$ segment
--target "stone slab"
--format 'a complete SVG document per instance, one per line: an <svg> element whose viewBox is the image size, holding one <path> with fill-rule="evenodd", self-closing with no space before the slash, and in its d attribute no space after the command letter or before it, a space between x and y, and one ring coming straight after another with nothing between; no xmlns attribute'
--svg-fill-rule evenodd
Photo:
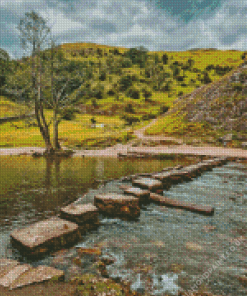
<svg viewBox="0 0 247 296"><path fill-rule="evenodd" d="M87 204L72 204L65 207L60 210L61 214L60 213L61 218L74 222L81 225L82 224L90 223L95 224L99 224L98 216L99 212L98 208L93 205L94 204L89 203Z"/></svg>
<svg viewBox="0 0 247 296"><path fill-rule="evenodd" d="M2 277L0 279L0 286L6 287L10 287L15 280L22 274L29 270L31 267L31 266L27 264L22 264L24 265L17 265L14 267L6 274Z"/></svg>
<svg viewBox="0 0 247 296"><path fill-rule="evenodd" d="M64 278L64 271L56 269L52 267L44 266L38 266L38 267L30 269L26 272L18 277L10 286L11 289L14 289L22 287L28 285L38 283L49 280L56 278L54 279L59 280L63 280Z"/></svg>
<svg viewBox="0 0 247 296"><path fill-rule="evenodd" d="M76 242L80 238L80 234L78 225L69 221L64 220L57 217L52 217L52 218L42 221L36 223L30 226L23 229L18 229L12 232L11 235L13 245L22 252L25 252L25 256L34 256L43 254L48 252L52 250L56 250L65 246Z"/></svg>
<svg viewBox="0 0 247 296"><path fill-rule="evenodd" d="M19 265L19 262L15 260L7 259L0 259L0 278L2 277L6 274L16 266Z"/></svg>
<svg viewBox="0 0 247 296"><path fill-rule="evenodd" d="M153 191L164 188L163 187L163 185L161 181L151 178L138 178L140 179L136 179L132 180L132 184L141 188L151 190L149 191Z"/></svg>
<svg viewBox="0 0 247 296"><path fill-rule="evenodd" d="M200 213L206 215L213 215L214 213L214 208L210 206L200 205L198 205L181 201L179 201L167 198L163 196L152 193L150 195L150 200L161 205L167 206L170 207L174 207L183 209L194 212Z"/></svg>
<svg viewBox="0 0 247 296"><path fill-rule="evenodd" d="M120 217L129 219L136 218L140 215L139 199L133 196L127 196L122 194L118 194L110 193L108 194L96 195L94 198L94 204L99 210L101 212L107 215L114 217Z"/></svg>
<svg viewBox="0 0 247 296"><path fill-rule="evenodd" d="M141 199L142 200L148 199L150 195L150 191L149 190L145 190L135 187L131 187L124 189L124 193L128 194L133 195L136 197Z"/></svg>

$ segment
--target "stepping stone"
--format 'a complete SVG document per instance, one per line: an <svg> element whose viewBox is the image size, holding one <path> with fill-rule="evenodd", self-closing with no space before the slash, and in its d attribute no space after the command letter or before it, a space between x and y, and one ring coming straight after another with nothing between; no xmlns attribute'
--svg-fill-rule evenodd
<svg viewBox="0 0 247 296"><path fill-rule="evenodd" d="M94 228L99 225L99 219L98 217L99 211L97 207L90 203L86 204L72 204L65 207L61 209L61 218L74 222L80 225L80 226L84 226L87 230L88 229Z"/></svg>
<svg viewBox="0 0 247 296"><path fill-rule="evenodd" d="M194 204L180 201L175 200L164 197L163 196L152 193L150 195L150 200L157 204L166 206L170 207L174 207L187 210L194 212L200 213L206 215L213 215L214 213L214 208L209 206L199 205Z"/></svg>
<svg viewBox="0 0 247 296"><path fill-rule="evenodd" d="M75 243L80 239L80 234L78 225L74 223L61 219L57 217L52 217L52 218L42 221L36 223L30 226L23 229L17 229L11 233L12 243L15 247L25 254L25 256L39 256L51 251L52 250L57 250L67 245Z"/></svg>
<svg viewBox="0 0 247 296"><path fill-rule="evenodd" d="M125 186L127 187L123 188L125 194L133 195L138 198L141 200L139 201L148 201L150 195L150 191L141 189L136 187L131 187Z"/></svg>
<svg viewBox="0 0 247 296"><path fill-rule="evenodd" d="M134 219L138 217L139 217L140 213L139 200L135 197L122 195L120 194L112 194L108 194L96 195L94 198L94 204L99 210L101 212L112 217L119 217L125 219Z"/></svg>
<svg viewBox="0 0 247 296"><path fill-rule="evenodd" d="M149 189L147 190L153 191L161 189L163 189L163 185L161 181L151 178L139 178L141 179L136 179L132 180L132 184L144 189Z"/></svg>
<svg viewBox="0 0 247 296"><path fill-rule="evenodd" d="M11 289L14 289L19 288L24 286L49 280L54 279L59 280L63 280L64 278L64 271L56 269L52 267L44 266L39 266L36 268L32 268L30 269L26 272L20 275L10 286Z"/></svg>
<svg viewBox="0 0 247 296"><path fill-rule="evenodd" d="M19 265L19 262L15 260L7 259L0 259L0 278L2 277L6 274L16 266Z"/></svg>
<svg viewBox="0 0 247 296"><path fill-rule="evenodd" d="M10 287L15 280L22 274L29 270L32 267L28 264L25 264L21 265L17 264L19 265L14 266L9 272L2 277L0 279L0 286L6 287Z"/></svg>

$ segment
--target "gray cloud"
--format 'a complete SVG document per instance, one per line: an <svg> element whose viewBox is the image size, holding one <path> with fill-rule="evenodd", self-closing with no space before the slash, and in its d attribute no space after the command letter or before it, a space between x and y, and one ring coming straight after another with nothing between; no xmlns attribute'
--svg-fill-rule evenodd
<svg viewBox="0 0 247 296"><path fill-rule="evenodd" d="M194 47L215 47L221 49L236 49L245 50L247 37L247 1L243 0L242 1L228 0L216 10L207 16L195 18L189 22L185 22L177 15L171 14L163 9L159 9L154 3L148 0L73 0L69 1L55 0L41 0L37 2L26 0L0 0L0 11L1 29L0 46L13 54L21 55L21 51L19 46L17 26L21 17L27 12L31 10L35 10L48 21L54 35L59 43L72 42L92 42L119 46L132 47L143 45L150 50L185 50Z"/></svg>

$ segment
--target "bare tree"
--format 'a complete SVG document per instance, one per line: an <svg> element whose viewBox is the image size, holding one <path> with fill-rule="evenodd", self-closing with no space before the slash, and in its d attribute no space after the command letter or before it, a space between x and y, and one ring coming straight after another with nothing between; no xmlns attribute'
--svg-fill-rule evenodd
<svg viewBox="0 0 247 296"><path fill-rule="evenodd" d="M47 153L52 153L54 149L51 142L48 123L47 122L44 113L44 100L42 92L43 88L42 81L42 72L41 51L47 44L48 40L48 36L50 32L50 28L46 25L46 21L36 13L33 11L29 13L26 13L24 18L20 20L18 28L20 32L20 37L23 48L27 51L31 51L31 56L30 60L31 64L30 71L31 69L31 80L33 89L32 94L34 101L35 116L37 121L38 126L45 143Z"/></svg>
<svg viewBox="0 0 247 296"><path fill-rule="evenodd" d="M61 119L59 115L64 108L75 102L76 96L71 96L74 91L79 88L82 82L82 68L77 69L78 64L65 60L62 52L55 44L51 34L51 30L47 25L45 20L35 12L33 11L25 14L24 18L20 20L18 28L20 32L20 37L23 47L31 56L26 59L29 63L29 70L30 74L28 79L29 88L31 87L29 94L34 102L35 117L46 147L46 153L51 154L61 149L58 138L58 126ZM45 116L44 110L48 105L53 111L53 141L51 140L50 131L51 120L49 123Z"/></svg>

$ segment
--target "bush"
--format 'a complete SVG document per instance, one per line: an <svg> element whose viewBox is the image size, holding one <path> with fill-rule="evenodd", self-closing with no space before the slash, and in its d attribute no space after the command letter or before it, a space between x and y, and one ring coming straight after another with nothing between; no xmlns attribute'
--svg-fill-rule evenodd
<svg viewBox="0 0 247 296"><path fill-rule="evenodd" d="M75 119L76 116L74 115L78 112L77 111L76 109L72 107L70 107L63 109L61 112L61 118L65 120L71 120Z"/></svg>
<svg viewBox="0 0 247 296"><path fill-rule="evenodd" d="M165 105L164 105L160 107L160 114L166 113L169 109L169 107Z"/></svg>
<svg viewBox="0 0 247 296"><path fill-rule="evenodd" d="M122 116L122 119L125 120L128 125L131 125L136 122L138 122L141 120L137 117L132 115L128 115L126 114Z"/></svg>
<svg viewBox="0 0 247 296"><path fill-rule="evenodd" d="M128 58L123 58L122 63L121 61L122 67L123 68L128 68L132 67L132 61Z"/></svg>
<svg viewBox="0 0 247 296"><path fill-rule="evenodd" d="M146 114L142 116L142 120L145 120L143 121L152 119L156 118L156 115L151 113L150 114Z"/></svg>
<svg viewBox="0 0 247 296"><path fill-rule="evenodd" d="M131 98L136 99L140 99L140 94L139 90L133 87L131 87L131 89L130 87L126 93L126 95L130 97Z"/></svg>
<svg viewBox="0 0 247 296"><path fill-rule="evenodd" d="M119 87L120 91L124 91L130 87L131 85L132 87L132 77L131 75L127 75L122 77L121 78L119 82L119 86L121 87Z"/></svg>
<svg viewBox="0 0 247 296"><path fill-rule="evenodd" d="M135 113L133 106L131 103L129 103L125 106L125 110L124 108L125 112L130 113Z"/></svg>
<svg viewBox="0 0 247 296"><path fill-rule="evenodd" d="M152 93L151 90L150 90L146 88L145 88L142 90L143 94L143 95L145 99L145 101L148 101L149 98L152 97Z"/></svg>
<svg viewBox="0 0 247 296"><path fill-rule="evenodd" d="M169 58L167 54L164 54L162 58L163 64L168 64L168 62Z"/></svg>
<svg viewBox="0 0 247 296"><path fill-rule="evenodd" d="M111 89L106 93L110 96L114 96L116 93L116 91L112 89Z"/></svg>

